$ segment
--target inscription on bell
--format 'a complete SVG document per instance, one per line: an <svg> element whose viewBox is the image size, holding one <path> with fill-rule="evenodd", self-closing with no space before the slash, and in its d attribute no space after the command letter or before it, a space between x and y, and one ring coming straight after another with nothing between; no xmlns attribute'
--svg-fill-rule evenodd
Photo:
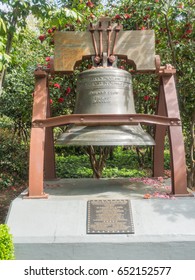
<svg viewBox="0 0 195 280"><path fill-rule="evenodd" d="M93 85L96 86L111 86L111 85L123 87L123 88L127 85L123 82L113 81L100 81L98 82L93 82Z"/></svg>
<svg viewBox="0 0 195 280"><path fill-rule="evenodd" d="M108 86L124 88L125 89L130 88L130 83L121 82L117 81L89 81L83 80L78 82L78 86L81 86L86 88L97 87L103 87Z"/></svg>
<svg viewBox="0 0 195 280"><path fill-rule="evenodd" d="M120 77L110 76L105 76L101 77L103 76L96 77L98 76L94 77L92 75L91 80L92 81L98 82L99 81L106 82L110 81L111 82L128 82L129 84L129 79L125 78L127 77L122 77L118 76Z"/></svg>
<svg viewBox="0 0 195 280"><path fill-rule="evenodd" d="M108 91L102 90L104 91L100 90L102 91L95 90L97 91L89 91L89 95L116 95L120 93L116 91Z"/></svg>
<svg viewBox="0 0 195 280"><path fill-rule="evenodd" d="M83 72L79 74L77 84L77 93L75 109L74 114L115 114L134 112L134 103L132 93L132 81L131 74L126 71L107 67L109 68L102 68L83 71Z"/></svg>
<svg viewBox="0 0 195 280"><path fill-rule="evenodd" d="M88 88L93 87L102 87L109 86L116 87L129 88L131 84L131 80L130 79L126 77L122 77L118 76L119 77L113 76L95 76L94 78L92 74L89 81L88 77L82 77L82 73L79 82L78 80L78 85L84 87Z"/></svg>
<svg viewBox="0 0 195 280"><path fill-rule="evenodd" d="M97 96L92 98L92 102L93 104L98 103L111 103L111 99L112 98L108 97Z"/></svg>

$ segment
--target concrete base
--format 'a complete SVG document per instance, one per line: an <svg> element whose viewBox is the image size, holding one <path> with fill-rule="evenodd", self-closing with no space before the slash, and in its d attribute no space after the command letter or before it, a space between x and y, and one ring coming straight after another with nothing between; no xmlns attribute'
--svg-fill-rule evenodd
<svg viewBox="0 0 195 280"><path fill-rule="evenodd" d="M113 259L148 259L195 259L195 197L182 197L174 199L165 199L159 198L143 199L144 193L152 193L158 190L154 187L142 183L130 182L129 179L64 179L59 181L47 182L45 190L49 195L49 199L23 199L21 195L12 202L7 219L8 224L14 237L16 259L41 259L45 260L54 259L82 259L84 260ZM87 212L87 200L93 200L95 199L129 199L131 202L135 232L135 234L86 234ZM164 192L167 188L166 186L169 182L157 191Z"/></svg>

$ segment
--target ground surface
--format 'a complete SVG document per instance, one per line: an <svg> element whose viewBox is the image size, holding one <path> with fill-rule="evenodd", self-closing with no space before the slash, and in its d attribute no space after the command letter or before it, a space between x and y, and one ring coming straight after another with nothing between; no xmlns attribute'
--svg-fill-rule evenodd
<svg viewBox="0 0 195 280"><path fill-rule="evenodd" d="M26 187L25 186L13 187L13 186L6 189L0 190L0 224L5 223L5 221L9 208L11 201L17 197Z"/></svg>
<svg viewBox="0 0 195 280"><path fill-rule="evenodd" d="M23 185L15 187L13 186L8 188L2 189L0 189L0 224L5 223L5 221L11 202L22 192L27 188L26 185L23 184ZM160 177L156 180L155 180L147 178L131 178L130 180L131 182L135 181L141 181L145 184L151 185L155 187L153 188L156 188L155 192L151 193L146 193L144 198L158 197L165 198L166 198L166 195L162 195L158 192L158 188L162 186L163 184L165 187L165 191L167 191L168 185L167 186L164 184L164 180L162 180L162 177ZM165 176L166 179L170 178L170 171L166 169Z"/></svg>

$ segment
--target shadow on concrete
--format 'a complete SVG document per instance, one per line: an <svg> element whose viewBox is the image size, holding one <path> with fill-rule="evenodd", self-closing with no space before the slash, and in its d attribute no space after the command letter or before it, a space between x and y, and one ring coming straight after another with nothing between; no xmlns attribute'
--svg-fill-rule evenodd
<svg viewBox="0 0 195 280"><path fill-rule="evenodd" d="M173 222L174 222L183 216L184 217L188 219L193 219L194 221L194 228L195 226L195 198L193 197L178 197L173 200L174 199L153 199L152 202L153 210L160 215L164 215L169 220Z"/></svg>
<svg viewBox="0 0 195 280"><path fill-rule="evenodd" d="M45 192L50 195L68 197L73 196L78 196L82 197L89 196L93 196L112 199L112 197L116 199L116 197L135 198L143 198L144 194L149 193L153 193L157 191L157 189L153 186L149 186L141 182L132 182L127 178L117 178L115 179L63 179L56 181L49 181L45 182ZM163 193L166 191L164 187L158 188L158 193Z"/></svg>
<svg viewBox="0 0 195 280"><path fill-rule="evenodd" d="M156 192L164 194L171 191L164 187L171 184L169 179L162 187L149 186L141 182L133 182L129 180L129 178L101 179L89 179L83 178L81 179L62 179L54 181L49 181L45 182L45 191L51 197L67 199L135 199L143 199L144 194L148 193L153 194ZM174 222L180 218L184 217L188 219L195 219L195 197L185 197L167 198L153 197L144 202L150 204L150 205L155 213L159 214L159 216L165 216L169 221Z"/></svg>

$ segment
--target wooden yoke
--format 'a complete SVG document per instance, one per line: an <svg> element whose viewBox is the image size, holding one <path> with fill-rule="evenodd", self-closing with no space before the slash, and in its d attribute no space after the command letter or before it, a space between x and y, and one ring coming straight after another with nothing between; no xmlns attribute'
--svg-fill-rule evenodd
<svg viewBox="0 0 195 280"><path fill-rule="evenodd" d="M32 125L31 132L30 150L29 173L29 189L28 198L47 198L47 195L43 192L44 174L44 164L45 144L46 128L34 127ZM35 88L34 95L33 110L32 121L38 118L46 119L48 112L48 74L44 71L38 69L35 73Z"/></svg>

